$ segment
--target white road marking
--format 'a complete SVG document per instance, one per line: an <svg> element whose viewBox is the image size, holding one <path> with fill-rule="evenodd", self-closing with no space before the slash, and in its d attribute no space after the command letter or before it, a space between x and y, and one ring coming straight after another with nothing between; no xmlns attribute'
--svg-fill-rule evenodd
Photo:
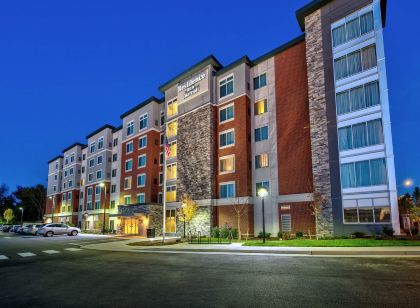
<svg viewBox="0 0 420 308"><path fill-rule="evenodd" d="M24 257L36 256L36 254L29 252L24 252L22 253L17 253L19 256Z"/></svg>
<svg viewBox="0 0 420 308"><path fill-rule="evenodd" d="M42 252L45 252L43 253L52 254L56 254L60 252L56 250L46 250Z"/></svg>
<svg viewBox="0 0 420 308"><path fill-rule="evenodd" d="M9 236L3 238L7 239L11 239L11 237L7 237Z"/></svg>
<svg viewBox="0 0 420 308"><path fill-rule="evenodd" d="M75 251L79 251L83 249L77 248L65 248L65 250L69 251L73 251L74 252Z"/></svg>
<svg viewBox="0 0 420 308"><path fill-rule="evenodd" d="M79 244L75 243L67 243L71 245L75 245L79 246Z"/></svg>
<svg viewBox="0 0 420 308"><path fill-rule="evenodd" d="M8 259L8 257L4 255L0 255L0 260L4 260Z"/></svg>

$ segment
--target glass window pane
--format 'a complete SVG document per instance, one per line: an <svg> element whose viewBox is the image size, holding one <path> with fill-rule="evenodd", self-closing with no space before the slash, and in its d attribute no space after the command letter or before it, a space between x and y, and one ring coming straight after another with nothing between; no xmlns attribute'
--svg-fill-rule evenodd
<svg viewBox="0 0 420 308"><path fill-rule="evenodd" d="M362 54L363 70L366 70L377 66L376 47L375 45L372 45L363 49L362 50Z"/></svg>
<svg viewBox="0 0 420 308"><path fill-rule="evenodd" d="M365 104L363 87L358 87L350 90L350 101L351 111L355 111L366 108L365 107Z"/></svg>
<svg viewBox="0 0 420 308"><path fill-rule="evenodd" d="M352 142L351 127L349 126L350 127L345 127L341 128L338 130L339 144L339 150L342 151L352 149Z"/></svg>
<svg viewBox="0 0 420 308"><path fill-rule="evenodd" d="M373 208L360 208L358 209L359 213L359 222L362 223L370 223L374 222L373 217Z"/></svg>
<svg viewBox="0 0 420 308"><path fill-rule="evenodd" d="M360 19L361 35L363 35L369 32L373 31L374 28L373 13L372 11L361 16Z"/></svg>
<svg viewBox="0 0 420 308"><path fill-rule="evenodd" d="M340 58L335 60L334 63L334 69L336 81L337 80L347 77L347 64L346 57L342 57Z"/></svg>
<svg viewBox="0 0 420 308"><path fill-rule="evenodd" d="M360 36L360 31L359 18L354 19L354 20L347 22L346 26L347 32L347 39L348 41L358 37Z"/></svg>
<svg viewBox="0 0 420 308"><path fill-rule="evenodd" d="M358 216L357 209L344 209L344 221L347 223L358 223Z"/></svg>
<svg viewBox="0 0 420 308"><path fill-rule="evenodd" d="M267 83L266 78L266 73L265 73L261 75L260 78L260 87L262 87L266 86Z"/></svg>
<svg viewBox="0 0 420 308"><path fill-rule="evenodd" d="M343 114L348 113L351 111L350 107L349 98L349 94L346 90L346 92L339 93L336 95L337 113L339 115Z"/></svg>
<svg viewBox="0 0 420 308"><path fill-rule="evenodd" d="M371 145L381 144L384 142L383 138L383 134L382 123L381 119L371 121L367 122L368 144Z"/></svg>
<svg viewBox="0 0 420 308"><path fill-rule="evenodd" d="M359 123L361 124L353 125L352 128L353 140L353 144L354 148L358 148L365 147L368 145L367 142L367 134L366 123Z"/></svg>
<svg viewBox="0 0 420 308"><path fill-rule="evenodd" d="M377 105L380 103L379 94L379 86L378 82L374 82L372 83L366 84L364 88L365 91L366 107L369 107Z"/></svg>
<svg viewBox="0 0 420 308"><path fill-rule="evenodd" d="M361 161L355 163L356 181L356 186L358 187L369 186L371 185L370 174L369 161Z"/></svg>
<svg viewBox="0 0 420 308"><path fill-rule="evenodd" d="M254 89L258 89L259 87L259 77L255 77L253 80L253 87Z"/></svg>
<svg viewBox="0 0 420 308"><path fill-rule="evenodd" d="M346 164L342 164L341 167L341 176L342 188L348 188L355 187L355 180L354 165L353 163L350 163Z"/></svg>
<svg viewBox="0 0 420 308"><path fill-rule="evenodd" d="M388 207L381 207L379 208L375 208L374 211L375 218L375 222L380 223L386 223L391 221L390 214L390 208Z"/></svg>
<svg viewBox="0 0 420 308"><path fill-rule="evenodd" d="M350 76L354 74L358 73L362 71L361 56L360 52L358 51L351 53L347 56L348 70L348 75Z"/></svg>
<svg viewBox="0 0 420 308"><path fill-rule="evenodd" d="M380 185L385 184L387 183L386 166L385 159L375 159L370 161L371 175L371 180L372 184L370 185Z"/></svg>
<svg viewBox="0 0 420 308"><path fill-rule="evenodd" d="M333 46L335 47L341 44L345 43L346 39L345 25L342 25L342 26L335 28L332 33L333 39Z"/></svg>

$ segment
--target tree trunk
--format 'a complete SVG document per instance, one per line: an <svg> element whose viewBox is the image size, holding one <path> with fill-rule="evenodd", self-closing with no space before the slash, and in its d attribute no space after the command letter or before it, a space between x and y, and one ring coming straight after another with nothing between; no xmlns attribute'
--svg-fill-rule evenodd
<svg viewBox="0 0 420 308"><path fill-rule="evenodd" d="M318 228L318 213L315 213L315 220L316 228L315 233L316 231L316 240L319 240L319 236L318 233L319 235Z"/></svg>
<svg viewBox="0 0 420 308"><path fill-rule="evenodd" d="M241 234L240 221L241 223L240 218L240 213L236 214L238 215L238 220L237 218L238 226L238 240L241 240Z"/></svg>

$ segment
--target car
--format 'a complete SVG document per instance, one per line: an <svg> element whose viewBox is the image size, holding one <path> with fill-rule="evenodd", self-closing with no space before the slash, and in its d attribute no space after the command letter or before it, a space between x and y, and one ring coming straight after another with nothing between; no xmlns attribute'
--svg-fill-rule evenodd
<svg viewBox="0 0 420 308"><path fill-rule="evenodd" d="M17 233L18 229L22 226L20 225L13 225L9 232L16 233Z"/></svg>
<svg viewBox="0 0 420 308"><path fill-rule="evenodd" d="M36 235L38 230L46 224L32 224L27 230L25 230L27 235L28 234Z"/></svg>
<svg viewBox="0 0 420 308"><path fill-rule="evenodd" d="M49 223L51 224L47 224L40 228L37 232L37 234L42 235L48 237L50 237L54 235L62 235L66 234L70 236L74 236L78 235L81 231L81 229L76 227L71 227L65 224L61 223Z"/></svg>
<svg viewBox="0 0 420 308"><path fill-rule="evenodd" d="M27 224L23 225L20 229L19 227L18 232L20 234L29 234L28 230L29 232L29 229L34 225L32 224Z"/></svg>
<svg viewBox="0 0 420 308"><path fill-rule="evenodd" d="M5 232L9 232L12 227L12 225L10 224L4 224L2 227L2 231Z"/></svg>

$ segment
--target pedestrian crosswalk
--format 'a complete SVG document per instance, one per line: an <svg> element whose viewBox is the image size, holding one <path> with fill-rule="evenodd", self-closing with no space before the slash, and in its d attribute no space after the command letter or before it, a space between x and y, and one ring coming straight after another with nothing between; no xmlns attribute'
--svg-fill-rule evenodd
<svg viewBox="0 0 420 308"><path fill-rule="evenodd" d="M26 251L19 252L15 253L5 254L0 254L0 261L12 259L17 257L20 258L28 258L40 256L45 255L54 255L63 253L68 252L76 252L84 250L81 248L69 247L71 248L65 248L62 250L63 251L50 249L51 250L44 250L40 252Z"/></svg>

